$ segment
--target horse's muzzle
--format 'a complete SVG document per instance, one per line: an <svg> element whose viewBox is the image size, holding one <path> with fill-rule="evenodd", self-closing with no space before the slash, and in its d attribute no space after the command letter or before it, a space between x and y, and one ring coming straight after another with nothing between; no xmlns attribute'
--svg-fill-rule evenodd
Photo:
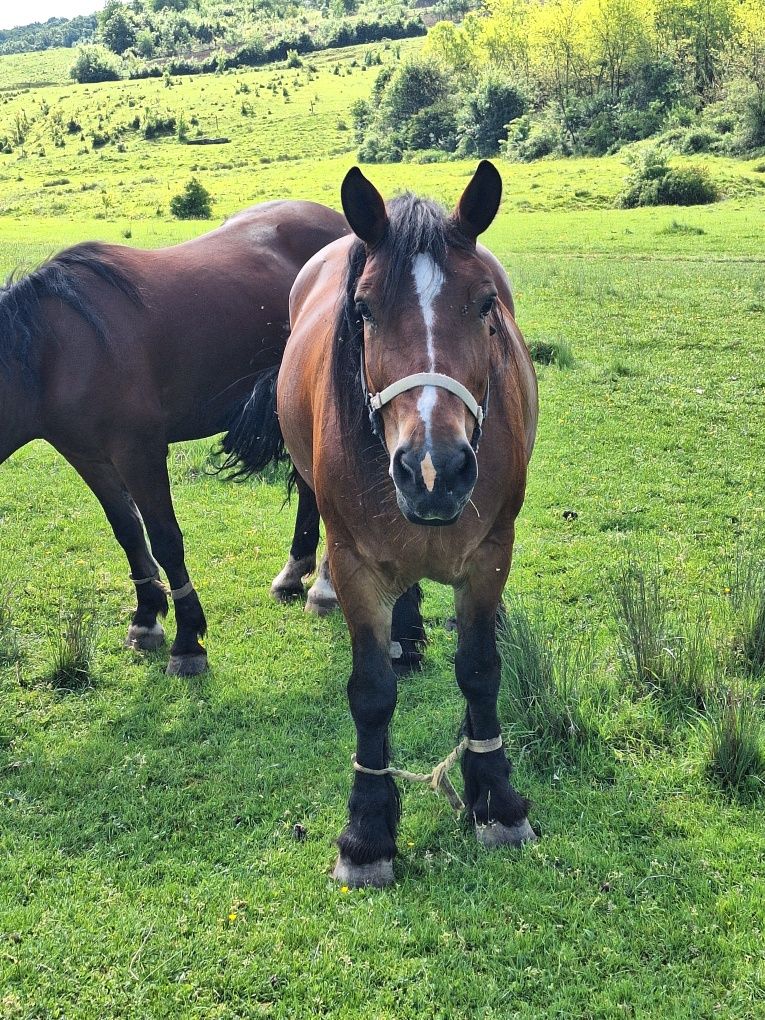
<svg viewBox="0 0 765 1020"><path fill-rule="evenodd" d="M457 443L445 444L432 448L404 444L398 447L391 460L390 473L395 485L398 505L402 513L411 523L429 526L441 526L456 522L470 498L477 479L477 463L475 454L469 443L463 440Z"/></svg>

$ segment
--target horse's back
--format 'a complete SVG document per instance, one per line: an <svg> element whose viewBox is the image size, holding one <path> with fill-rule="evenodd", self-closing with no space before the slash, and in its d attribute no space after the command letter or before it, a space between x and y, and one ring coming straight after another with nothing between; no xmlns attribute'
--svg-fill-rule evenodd
<svg viewBox="0 0 765 1020"><path fill-rule="evenodd" d="M104 328L101 339L77 314L61 316L52 308L48 318L57 323L50 351L56 393L80 391L86 386L93 392L93 414L102 414L101 402L108 402L114 421L137 419L143 413L135 394L172 441L209 435L226 427L231 413L250 390L254 374L280 361L289 330L288 301L290 288L301 267L317 249L348 231L343 216L314 202L273 202L245 210L213 231L179 245L150 250L100 243L70 248L59 257L70 264L79 289ZM129 289L113 285L119 279L130 282ZM79 374L76 388L71 377L76 368Z"/></svg>

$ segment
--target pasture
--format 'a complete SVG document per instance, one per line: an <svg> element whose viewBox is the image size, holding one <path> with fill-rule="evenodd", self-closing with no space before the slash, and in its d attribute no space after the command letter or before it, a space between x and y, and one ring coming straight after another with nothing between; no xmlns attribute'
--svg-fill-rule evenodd
<svg viewBox="0 0 765 1020"><path fill-rule="evenodd" d="M176 446L170 456L176 508L209 624L210 673L193 681L164 676L165 655L132 656L121 647L132 597L124 560L95 501L64 461L39 443L22 450L0 469L0 607L6 599L20 652L0 667L0 1017L347 1017L761 1017L765 1008L765 831L761 783L734 796L720 790L705 772L705 732L698 711L626 680L620 668L611 583L628 556L659 565L671 610L701 614L719 654L704 679L710 686L736 681L729 565L738 543L755 546L763 526L765 402L762 337L765 320L765 202L753 164L708 159L731 197L705 208L621 211L609 208L625 170L618 157L517 166L498 161L508 197L486 240L514 281L518 321L528 341L568 342L575 364L539 367L541 422L507 595L544 607L548 631L580 655L577 675L584 732L558 744L523 727L501 695L502 719L519 789L534 800L530 818L543 838L520 852L482 850L440 798L406 785L396 886L384 892L339 890L329 878L351 778L352 725L344 697L351 656L342 619L318 620L269 600L268 585L287 553L293 520L279 484L226 485L206 474L210 442ZM295 74L274 69L186 81L169 95L219 89L231 145L191 150L165 139L112 154L110 146L66 162L76 148L0 157L0 270L33 264L63 244L96 237L150 247L191 236L213 224L169 222L165 207L196 164L222 215L250 202L287 194L338 204L338 182L353 160L351 139L332 120L372 80L353 67L338 89L327 69L279 114L284 124L312 89L324 88L320 130L281 135L244 116L234 139L231 95L240 79ZM426 771L453 748L464 705L453 677L454 635L443 626L452 609L448 591L426 584L428 646L423 672L401 682L393 732L395 765ZM100 622L92 678L74 691L50 682L51 644L65 614L80 603ZM454 202L473 164L365 168L384 193L407 186ZM129 90L164 89L161 81L89 87L126 104ZM301 160L257 164L258 154L289 152L293 145ZM78 89L62 89L61 102L85 108ZM38 101L49 89L34 89L9 103ZM44 189L42 181L66 176L71 183ZM739 678L761 695L760 680Z"/></svg>

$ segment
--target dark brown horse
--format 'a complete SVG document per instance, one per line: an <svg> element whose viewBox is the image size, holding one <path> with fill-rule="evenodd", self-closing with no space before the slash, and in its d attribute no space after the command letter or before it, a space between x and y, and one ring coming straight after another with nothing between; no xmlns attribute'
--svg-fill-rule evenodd
<svg viewBox="0 0 765 1020"><path fill-rule="evenodd" d="M496 710L501 668L495 638L496 617L510 566L516 516L521 508L537 419L537 389L533 368L514 318L508 280L499 262L475 241L494 219L501 197L501 177L490 163L482 162L451 216L430 201L406 194L387 205L357 168L348 173L342 187L343 208L356 237L343 238L318 253L299 274L290 298L292 330L278 377L278 413L284 440L300 476L314 489L325 526L331 574L352 637L353 667L347 691L357 732L354 783L334 877L347 885L383 885L392 881L399 802L389 763L388 729L396 703L396 666L417 665L422 637L418 581L427 577L454 587L459 640L456 661L457 681L468 703L461 750L466 802L479 839L486 845L519 844L536 838L526 818L527 802L512 788Z"/></svg>
<svg viewBox="0 0 765 1020"><path fill-rule="evenodd" d="M206 628L204 613L186 568L182 535L173 510L166 461L169 443L214 435L234 425L259 371L280 361L289 329L287 295L300 269L317 250L349 232L341 214L310 202L278 201L247 209L203 237L152 252L106 244L84 244L65 250L32 273L0 290L0 463L28 441L42 437L66 457L98 498L129 562L138 602L128 633L128 645L140 649L157 648L165 638L157 616L167 613L167 594L159 579L159 564L168 576L178 627L168 667L169 673L192 674L205 670L208 658L199 640ZM319 525L314 497L301 482L301 504L289 569L277 580L275 595L293 594L302 589L301 576L312 569Z"/></svg>

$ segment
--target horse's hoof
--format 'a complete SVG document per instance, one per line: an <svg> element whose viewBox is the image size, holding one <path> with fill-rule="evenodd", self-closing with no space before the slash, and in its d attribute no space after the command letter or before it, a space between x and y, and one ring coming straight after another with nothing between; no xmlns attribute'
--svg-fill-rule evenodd
<svg viewBox="0 0 765 1020"><path fill-rule="evenodd" d="M492 848L503 846L510 846L519 847L525 844L535 842L539 839L526 818L512 826L508 826L496 821L485 824L476 824L475 829L478 842L485 847Z"/></svg>
<svg viewBox="0 0 765 1020"><path fill-rule="evenodd" d="M303 597L305 591L303 583L303 578L313 574L316 565L314 556L309 556L296 560L290 555L287 563L280 573L274 578L270 588L270 594L278 602L287 602Z"/></svg>
<svg viewBox="0 0 765 1020"><path fill-rule="evenodd" d="M206 654L192 653L193 654L171 655L166 671L166 675L189 676L199 675L208 669L208 658Z"/></svg>
<svg viewBox="0 0 765 1020"><path fill-rule="evenodd" d="M274 582L270 589L270 594L273 599L280 603L287 603L301 599L303 597L305 590L302 584L298 587L277 587Z"/></svg>
<svg viewBox="0 0 765 1020"><path fill-rule="evenodd" d="M383 859L370 863L362 865L355 864L340 855L337 860L332 877L342 886L353 888L369 887L384 888L394 882L393 863L392 859Z"/></svg>
<svg viewBox="0 0 765 1020"><path fill-rule="evenodd" d="M130 624L124 647L138 651L149 651L154 650L162 646L165 640L165 630L158 621L152 627Z"/></svg>
<svg viewBox="0 0 765 1020"><path fill-rule="evenodd" d="M304 611L312 613L318 616L326 616L340 607L336 596L327 594L323 592L315 592L315 586L309 592Z"/></svg>

